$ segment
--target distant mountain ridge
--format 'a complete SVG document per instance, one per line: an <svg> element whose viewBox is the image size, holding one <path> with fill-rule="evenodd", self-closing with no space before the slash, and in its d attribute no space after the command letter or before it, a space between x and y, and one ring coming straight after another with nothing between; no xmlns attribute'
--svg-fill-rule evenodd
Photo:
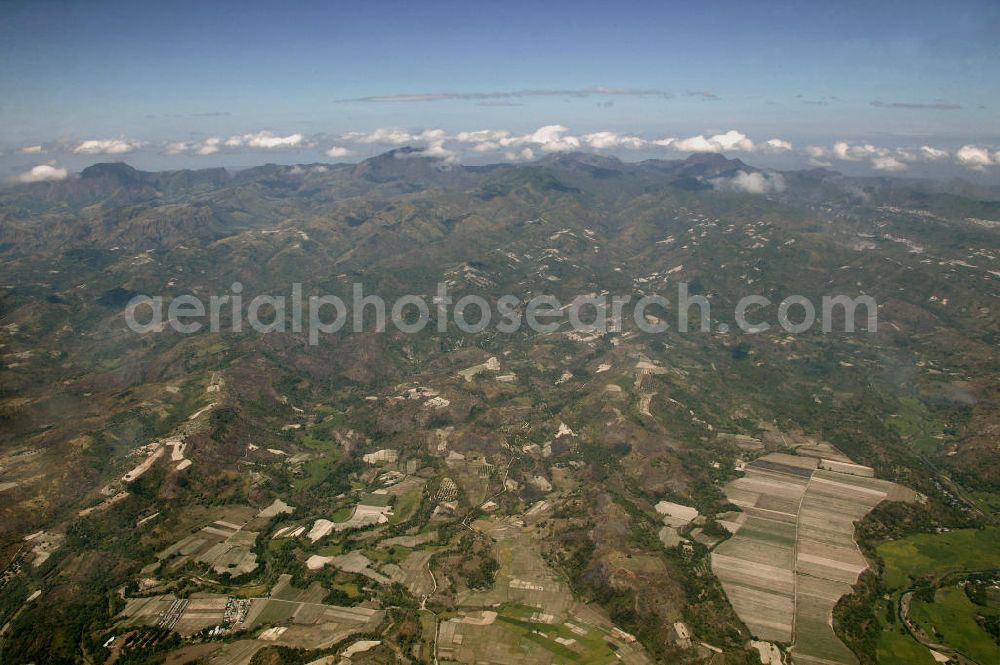
<svg viewBox="0 0 1000 665"><path fill-rule="evenodd" d="M484 202L517 193L523 200L565 194L607 196L627 200L658 192L713 193L723 196L760 196L729 185L740 174L781 174L784 187L764 192L771 198L803 203L863 201L872 205L917 206L950 211L960 209L967 218L1000 220L1000 189L983 188L959 181L941 182L889 178L853 178L825 169L773 172L718 153L698 153L683 159L624 162L616 157L577 152L551 154L530 162L467 166L427 153L425 149L403 146L356 163L280 165L268 164L235 171L220 168L153 172L140 170L122 162L96 163L64 181L15 185L0 191L0 242L9 247L39 247L86 239L97 246L150 246L175 244L189 238L223 238L235 229L275 225L293 215L326 215L346 220L347 232L353 234L390 200L436 190L455 193L471 193Z"/></svg>

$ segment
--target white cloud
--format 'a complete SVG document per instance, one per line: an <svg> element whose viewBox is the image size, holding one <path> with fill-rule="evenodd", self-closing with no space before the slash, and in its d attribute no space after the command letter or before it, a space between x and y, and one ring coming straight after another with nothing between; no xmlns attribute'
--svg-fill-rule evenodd
<svg viewBox="0 0 1000 665"><path fill-rule="evenodd" d="M205 156L217 153L222 145L222 139L217 137L210 137L200 144L196 145L194 151L196 155Z"/></svg>
<svg viewBox="0 0 1000 665"><path fill-rule="evenodd" d="M573 151L588 148L596 150L637 150L656 145L683 152L786 152L794 149L790 142L776 137L757 145L743 133L734 130L706 137L702 135L686 138L671 138L649 141L638 136L609 131L599 131L578 136L571 134L568 127L557 124L543 126L529 133L516 135L507 130L487 129L464 131L451 135L440 129L433 129L416 132L398 128L380 128L366 132L349 132L340 137L346 142L357 144L408 145L425 146L424 154L445 156L454 154L444 144L461 144L474 153L503 152L508 159L525 159L516 149L530 147L533 155L538 151L547 153Z"/></svg>
<svg viewBox="0 0 1000 665"><path fill-rule="evenodd" d="M535 157L534 151L530 148L525 148L518 152L511 151L505 152L505 158L509 161L529 161L534 159Z"/></svg>
<svg viewBox="0 0 1000 665"><path fill-rule="evenodd" d="M922 158L928 160L937 160L947 158L949 155L948 151L924 145L919 149L919 153Z"/></svg>
<svg viewBox="0 0 1000 665"><path fill-rule="evenodd" d="M142 142L125 139L90 139L82 142L73 149L73 153L90 155L103 154L113 155L129 153L137 149L142 146Z"/></svg>
<svg viewBox="0 0 1000 665"><path fill-rule="evenodd" d="M67 179L68 173L66 169L50 165L44 164L36 166L25 172L20 174L16 178L17 181L23 183L30 183L48 181L57 181Z"/></svg>
<svg viewBox="0 0 1000 665"><path fill-rule="evenodd" d="M199 142L180 142L168 144L164 152L169 155L188 154L200 156L207 156L216 154L224 148L233 149L243 148L267 150L282 149L294 149L308 147L308 143L302 134L297 133L286 136L277 136L268 131L257 132L231 136L224 140L219 137L211 137Z"/></svg>
<svg viewBox="0 0 1000 665"><path fill-rule="evenodd" d="M504 130L488 130L465 131L457 133L454 138L456 142L472 145L472 150L476 152L487 152L496 151L502 149L503 145L510 142L511 132Z"/></svg>
<svg viewBox="0 0 1000 665"><path fill-rule="evenodd" d="M785 182L782 174L769 172L754 172L740 171L731 178L718 178L711 181L715 189L725 191L739 191L754 194L763 194L771 192L782 192L785 188Z"/></svg>
<svg viewBox="0 0 1000 665"><path fill-rule="evenodd" d="M987 167L996 163L987 149L978 146L970 145L963 145L956 153L955 158L958 163L968 168L975 170L983 170Z"/></svg>
<svg viewBox="0 0 1000 665"><path fill-rule="evenodd" d="M582 145L580 138L567 134L568 128L561 125L546 125L530 133L516 136L505 130L480 130L469 132L461 132L454 136L456 141L473 145L473 150L477 152L485 152L522 146L534 146L545 152L560 152L580 149ZM510 151L509 155L517 155L516 151Z"/></svg>
<svg viewBox="0 0 1000 665"><path fill-rule="evenodd" d="M721 146L723 151L753 151L755 147L752 141L743 134L734 130L730 130L724 134L712 136L710 141Z"/></svg>
<svg viewBox="0 0 1000 665"><path fill-rule="evenodd" d="M354 153L347 148L339 146L334 146L325 151L325 153L328 157L335 158L341 158L349 156Z"/></svg>
<svg viewBox="0 0 1000 665"><path fill-rule="evenodd" d="M908 168L906 164L902 162L898 159L892 156L880 156L872 158L872 168L879 171L896 172L905 170Z"/></svg>
<svg viewBox="0 0 1000 665"><path fill-rule="evenodd" d="M421 132L418 136L418 141L437 142L442 141L448 137L445 131L441 129L432 129Z"/></svg>
<svg viewBox="0 0 1000 665"><path fill-rule="evenodd" d="M263 149L267 150L305 147L305 138L302 134L297 133L286 136L277 136L268 130L229 137L225 142L226 147L246 147L254 149Z"/></svg>
<svg viewBox="0 0 1000 665"><path fill-rule="evenodd" d="M400 129L378 129L367 134L355 132L346 134L342 137L349 141L366 144L373 144L377 143L384 144L401 145L413 141L413 134Z"/></svg>
<svg viewBox="0 0 1000 665"><path fill-rule="evenodd" d="M444 139L436 139L429 142L421 154L424 156L442 159L451 162L457 161L458 157L456 153L444 147Z"/></svg>
<svg viewBox="0 0 1000 665"><path fill-rule="evenodd" d="M200 156L206 156L218 153L223 143L221 138L215 137L211 137L201 142L180 142L168 144L165 150L166 154L170 155L187 154L192 154Z"/></svg>
<svg viewBox="0 0 1000 665"><path fill-rule="evenodd" d="M343 140L355 143L368 144L400 145L422 143L444 139L446 135L442 129L431 129L416 133L398 128L380 128L369 132L352 132L342 135Z"/></svg>
<svg viewBox="0 0 1000 665"><path fill-rule="evenodd" d="M665 138L652 142L657 145L681 152L710 152L717 153L727 151L735 152L740 151L749 152L754 151L756 147L752 141L742 133L735 130L731 130L723 134L717 134L707 138L703 135L686 138Z"/></svg>
<svg viewBox="0 0 1000 665"><path fill-rule="evenodd" d="M874 170L894 172L905 170L908 162L931 161L936 161L948 158L950 153L946 150L925 145L918 148L899 148L891 149L870 144L851 144L846 141L838 141L833 146L832 150L828 154L826 149L812 146L806 149L806 153L813 157L813 161L822 156L830 154L838 159L846 161L859 161L870 160ZM973 164L982 162L981 156L970 152L968 158Z"/></svg>
<svg viewBox="0 0 1000 665"><path fill-rule="evenodd" d="M348 142L363 144L401 145L412 145L424 147L419 156L443 159L450 162L457 161L457 154L444 146L449 137L443 129L430 129L419 132L412 132L398 128L380 128L369 132L353 132L342 135L342 139Z"/></svg>
<svg viewBox="0 0 1000 665"><path fill-rule="evenodd" d="M793 150L793 145L791 142L777 138L773 138L767 141L759 148L763 151L772 152L784 152Z"/></svg>
<svg viewBox="0 0 1000 665"><path fill-rule="evenodd" d="M530 133L516 136L505 130L481 130L470 132L460 132L453 138L459 142L473 145L473 150L477 152L485 152L522 146L534 146L544 152L561 152L581 149L583 143L579 137L568 135L569 129L561 125L546 125ZM587 135L597 144L619 136L610 131ZM622 145L642 140L635 137L619 137ZM517 155L517 151L512 151L508 154ZM592 148L600 146L591 144Z"/></svg>
<svg viewBox="0 0 1000 665"><path fill-rule="evenodd" d="M647 142L643 139L636 136L622 135L615 132L603 131L585 135L581 137L583 142L590 147L596 149L610 149L617 148L640 149L646 146Z"/></svg>
<svg viewBox="0 0 1000 665"><path fill-rule="evenodd" d="M481 129L450 134L442 129L411 130L394 127L342 134L340 143L324 150L302 133L284 135L263 131L234 135L227 138L211 137L198 141L184 141L166 144L163 149L165 154L206 156L239 150L285 150L310 149L323 150L328 157L337 159L357 154L359 145L413 146L422 148L420 155L454 161L462 154L492 153L512 161L535 159L538 154L579 150L602 151L642 150L657 146L678 152L737 152L765 154L795 153L803 157L810 166L831 167L830 161L866 162L876 171L897 172L916 162L939 162L950 159L967 168L978 170L1000 163L1000 154L995 148L966 145L956 152L925 145L917 147L890 148L838 139L830 146L809 145L797 148L790 141L776 137L757 143L739 130L713 134L648 140L636 135L611 131L597 131L580 135L573 134L567 126L551 123L524 134L517 134L501 129ZM149 145L123 137L115 139L90 139L69 147L76 154L123 154ZM45 144L20 148L22 154L37 154L46 152Z"/></svg>
<svg viewBox="0 0 1000 665"><path fill-rule="evenodd" d="M21 154L40 154L45 152L44 146L40 145L35 145L33 146L27 146L20 149Z"/></svg>
<svg viewBox="0 0 1000 665"><path fill-rule="evenodd" d="M885 156L890 152L886 149L869 144L857 145L851 145L844 141L837 141L833 147L833 154L836 158L847 161L860 161L865 159Z"/></svg>
<svg viewBox="0 0 1000 665"><path fill-rule="evenodd" d="M486 143L497 143L510 137L510 132L505 130L496 130L486 129L488 130L466 131L460 132L454 137L458 142L475 144Z"/></svg>
<svg viewBox="0 0 1000 665"><path fill-rule="evenodd" d="M719 147L712 145L704 136L701 135L687 139L667 138L654 141L655 144L679 151L702 152L719 152Z"/></svg>
<svg viewBox="0 0 1000 665"><path fill-rule="evenodd" d="M572 135L564 136L570 129L561 125L548 125L540 128L531 134L518 139L516 143L528 143L536 145L544 152L560 152L576 150L581 147L580 139Z"/></svg>

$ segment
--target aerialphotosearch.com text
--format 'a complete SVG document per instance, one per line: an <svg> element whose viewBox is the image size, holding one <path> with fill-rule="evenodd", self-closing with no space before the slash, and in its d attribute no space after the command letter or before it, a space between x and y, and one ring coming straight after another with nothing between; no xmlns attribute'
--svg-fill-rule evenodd
<svg viewBox="0 0 1000 665"><path fill-rule="evenodd" d="M664 333L673 326L679 332L730 332L730 324L713 322L712 302L703 295L690 293L687 282L679 282L674 300L658 294L634 295L584 294L562 303L555 295L538 295L525 299L509 294L490 300L472 293L454 299L445 283L438 283L435 296L405 295L387 301L377 294L365 293L362 283L353 283L349 303L338 295L304 295L301 282L292 284L289 294L247 296L241 283L235 282L227 293L201 298L190 294L173 297L138 295L129 300L124 313L127 327L140 335L169 328L178 333L219 332L242 332L246 327L258 333L306 333L311 346L319 343L322 336L341 332L346 326L353 333L385 331L390 324L399 332L416 334L430 327L438 333L448 333L450 325L465 333L479 333L491 327L502 334L513 334L525 327L539 334L552 333L568 324L570 329L583 333L621 332L628 315L639 330L648 333ZM822 332L877 331L877 302L869 295L852 296L843 295L823 296L818 304L801 295L791 295L776 303L759 293L742 297L733 308L731 319L743 333L761 333L778 326L787 333L804 333L819 325ZM777 304L776 320L768 322L766 315ZM856 326L856 319L863 314L863 325Z"/></svg>

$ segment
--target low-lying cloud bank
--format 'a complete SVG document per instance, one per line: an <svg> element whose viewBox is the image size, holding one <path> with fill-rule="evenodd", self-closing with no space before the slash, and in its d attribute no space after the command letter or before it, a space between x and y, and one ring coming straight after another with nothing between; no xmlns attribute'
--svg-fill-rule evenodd
<svg viewBox="0 0 1000 665"><path fill-rule="evenodd" d="M203 157L251 151L318 151L333 159L347 159L372 146L396 147L407 145L422 148L422 155L455 162L464 156L492 156L510 161L529 161L546 154L576 151L619 154L631 152L678 154L699 152L726 153L786 154L799 157L809 166L832 167L838 162L866 163L875 172L900 173L919 163L951 164L982 173L1000 165L1000 150L995 146L965 145L953 150L930 145L891 148L867 143L839 140L827 145L794 146L791 141L781 138L754 139L735 129L719 133L653 138L622 132L604 131L576 134L567 126L551 123L524 134L502 129L481 129L453 132L438 128L414 130L395 127L349 132L338 135L293 133L283 134L268 130L223 136L214 136L195 141L152 143L126 137L108 138L91 138L72 143L62 142L24 146L17 151L26 155L54 153L119 156L141 150L153 151L163 155ZM51 163L33 167L15 178L23 182L59 179L60 169ZM762 183L748 182L733 187L759 188Z"/></svg>
<svg viewBox="0 0 1000 665"><path fill-rule="evenodd" d="M202 156L213 155L224 149L237 149L244 148L260 150L295 149L313 147L300 132L285 136L280 136L268 131L229 136L226 140L220 137L211 137L199 142L179 142L167 144L164 152L169 155L189 154Z"/></svg>
<svg viewBox="0 0 1000 665"><path fill-rule="evenodd" d="M945 149L924 145L917 148L887 148L866 143L862 144L837 141L831 147L819 146L807 146L804 150L804 154L809 157L810 163L816 166L831 166L835 160L850 162L868 161L871 167L876 171L895 172L908 170L910 164L949 161L960 166L981 171L990 166L1000 164L1000 151L991 153L989 148L972 145L963 146L953 153Z"/></svg>

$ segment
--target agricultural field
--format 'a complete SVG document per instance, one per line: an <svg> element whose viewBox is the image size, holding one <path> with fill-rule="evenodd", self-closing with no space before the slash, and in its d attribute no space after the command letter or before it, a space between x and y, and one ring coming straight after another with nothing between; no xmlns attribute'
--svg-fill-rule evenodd
<svg viewBox="0 0 1000 665"><path fill-rule="evenodd" d="M909 616L911 620L932 638L979 663L1000 663L1000 646L982 627L977 621L977 616L992 617L995 621L1000 615L1000 608L980 606L972 602L961 587L957 585L938 589L931 603L915 599L911 601Z"/></svg>
<svg viewBox="0 0 1000 665"><path fill-rule="evenodd" d="M218 575L227 574L237 576L253 572L258 566L257 555L252 551L259 533L243 529L256 512L249 508L240 508L232 507L227 512L226 519L219 519L203 527L196 533L182 539L157 554L157 558L168 571L177 570L191 560L208 567Z"/></svg>
<svg viewBox="0 0 1000 665"><path fill-rule="evenodd" d="M474 523L474 528L490 536L496 543L496 557L499 567L493 588L487 591L471 591L457 599L462 606L489 606L502 603L519 603L544 609L545 613L555 616L563 616L572 600L567 587L540 557L529 530L513 519L495 518Z"/></svg>
<svg viewBox="0 0 1000 665"><path fill-rule="evenodd" d="M483 659L491 663L515 665L522 663L554 664L619 662L640 665L650 662L633 637L615 627L601 612L575 601L567 585L542 559L532 538L530 529L517 519L490 518L474 522L474 528L489 535L496 542L497 556L500 565L492 589L488 591L471 591L458 598L461 608L493 608L476 611L466 610L467 616L450 619L441 623L438 638L438 654L444 663L451 659L470 663L470 658Z"/></svg>
<svg viewBox="0 0 1000 665"><path fill-rule="evenodd" d="M370 632L383 622L384 611L360 607L341 607L322 603L326 591L316 584L303 591L290 586L290 576L282 576L267 596L247 599L238 599L217 594L196 594L188 599L180 599L170 595L130 599L119 618L119 628L126 630L143 625L173 630L186 637L210 629L221 635L247 630L255 634L255 638L215 644L209 663L245 663L257 651L271 645L279 645L310 649L325 649L358 632Z"/></svg>
<svg viewBox="0 0 1000 665"><path fill-rule="evenodd" d="M908 630L902 631L881 616L882 631L879 636L878 651L880 659L888 663L932 662L930 648L946 656L963 656L979 663L1000 662L997 642L985 631L983 622L1000 615L1000 592L994 583L983 583L986 590L976 604L965 590L980 570L988 580L1000 569L1000 527L987 527L982 529L961 529L940 533L916 534L878 545L877 552L883 563L882 581L891 600L890 608L905 618ZM918 587L925 590L921 593L913 592ZM912 658L905 660L903 654L911 654Z"/></svg>
<svg viewBox="0 0 1000 665"><path fill-rule="evenodd" d="M749 463L744 476L730 482L725 489L726 497L747 516L731 523L736 532L712 552L712 570L719 578L734 609L755 636L763 640L790 644L795 663L856 663L856 656L833 634L832 611L838 600L848 593L868 564L854 540L854 524L883 500L916 500L916 494L894 483L873 478L869 468L856 465L833 449L818 449L803 455L771 453Z"/></svg>
<svg viewBox="0 0 1000 665"><path fill-rule="evenodd" d="M584 623L578 618L561 622L532 620L539 614L536 608L516 604L500 606L497 611L470 612L442 623L438 634L440 658L446 662L450 659L468 663L470 658L485 659L493 663L524 663L546 665L559 663L589 665L602 665L616 661L617 640L605 632ZM622 658L622 662L642 662L635 659Z"/></svg>
<svg viewBox="0 0 1000 665"><path fill-rule="evenodd" d="M928 575L936 576L952 571L1000 568L1000 527L987 527L983 529L957 529L945 533L917 534L877 546L877 553L884 563L885 585L892 590L902 589L911 580Z"/></svg>

